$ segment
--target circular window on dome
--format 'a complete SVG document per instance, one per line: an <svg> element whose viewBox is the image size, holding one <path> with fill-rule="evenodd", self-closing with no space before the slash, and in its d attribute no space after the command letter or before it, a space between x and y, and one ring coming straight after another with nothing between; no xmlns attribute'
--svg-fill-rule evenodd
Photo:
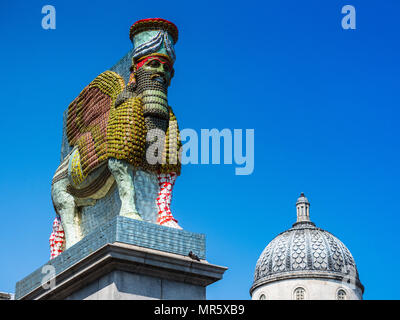
<svg viewBox="0 0 400 320"><path fill-rule="evenodd" d="M261 294L259 297L259 300L266 300L266 295L265 294Z"/></svg>
<svg viewBox="0 0 400 320"><path fill-rule="evenodd" d="M337 300L345 300L347 299L347 295L345 290L343 289L339 289L337 293Z"/></svg>
<svg viewBox="0 0 400 320"><path fill-rule="evenodd" d="M301 287L299 287L294 290L294 300L305 300L305 289Z"/></svg>

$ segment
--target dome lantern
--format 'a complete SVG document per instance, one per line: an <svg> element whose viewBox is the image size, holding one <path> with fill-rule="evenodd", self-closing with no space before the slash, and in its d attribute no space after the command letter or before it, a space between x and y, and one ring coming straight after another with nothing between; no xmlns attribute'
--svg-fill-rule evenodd
<svg viewBox="0 0 400 320"><path fill-rule="evenodd" d="M297 220L295 224L307 222L305 223L312 223L310 219L310 203L306 197L305 196L303 192L302 191L296 203L297 216Z"/></svg>

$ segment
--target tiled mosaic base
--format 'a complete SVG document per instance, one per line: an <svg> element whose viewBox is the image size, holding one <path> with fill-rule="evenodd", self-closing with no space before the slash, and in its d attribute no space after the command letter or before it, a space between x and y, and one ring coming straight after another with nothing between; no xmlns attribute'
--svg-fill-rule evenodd
<svg viewBox="0 0 400 320"><path fill-rule="evenodd" d="M114 185L105 197L97 201L95 205L81 208L81 232L84 237L100 226L110 221L120 214L121 202L117 187ZM135 194L135 205L143 220L152 223L156 223L158 211L156 203L156 199L158 195L158 182L155 174L142 171L136 171L134 180Z"/></svg>
<svg viewBox="0 0 400 320"><path fill-rule="evenodd" d="M70 248L57 257L44 264L54 266L57 275L85 257L108 243L120 242L157 250L173 253L185 256L191 251L197 255L201 259L205 259L205 235L161 226L151 223L136 220L120 216L117 216L109 222L101 226ZM16 284L16 289L15 298L18 299L41 285L41 281L44 275L42 272L42 266Z"/></svg>

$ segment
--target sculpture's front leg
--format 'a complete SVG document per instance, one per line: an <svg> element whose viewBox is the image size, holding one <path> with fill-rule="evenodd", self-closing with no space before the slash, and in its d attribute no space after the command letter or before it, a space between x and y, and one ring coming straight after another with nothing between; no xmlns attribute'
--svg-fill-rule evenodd
<svg viewBox="0 0 400 320"><path fill-rule="evenodd" d="M110 170L116 181L121 203L120 215L126 217L135 219L142 220L141 216L136 209L135 202L134 177L134 171L132 166L125 161L113 158L108 159L108 167Z"/></svg>
<svg viewBox="0 0 400 320"><path fill-rule="evenodd" d="M177 176L175 172L165 174L163 173L158 174L159 192L157 199L158 213L157 223L161 225L179 229L183 229L178 225L178 221L173 217L170 207L171 202L172 198L172 193L173 187Z"/></svg>

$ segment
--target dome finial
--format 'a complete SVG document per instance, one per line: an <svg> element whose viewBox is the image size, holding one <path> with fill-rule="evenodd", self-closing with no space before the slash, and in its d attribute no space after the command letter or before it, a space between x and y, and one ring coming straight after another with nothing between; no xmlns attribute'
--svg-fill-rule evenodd
<svg viewBox="0 0 400 320"><path fill-rule="evenodd" d="M309 207L310 209L310 204L308 200L305 196L303 192L302 191L296 203L297 217L297 222L310 222L310 212Z"/></svg>

